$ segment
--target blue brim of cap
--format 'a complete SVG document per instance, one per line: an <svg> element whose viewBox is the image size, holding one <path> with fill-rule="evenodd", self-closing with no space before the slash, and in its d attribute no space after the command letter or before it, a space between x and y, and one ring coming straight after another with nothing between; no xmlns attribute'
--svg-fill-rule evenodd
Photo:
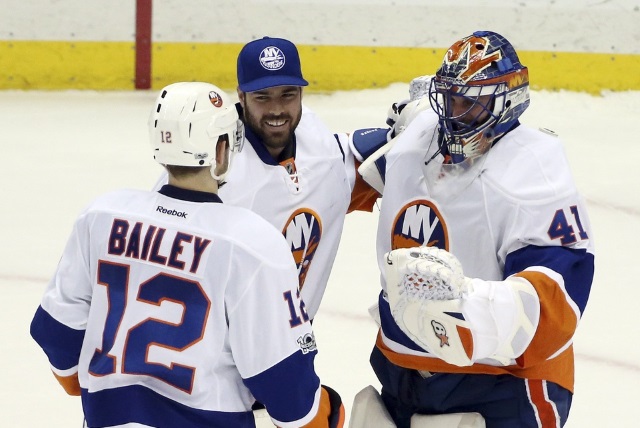
<svg viewBox="0 0 640 428"><path fill-rule="evenodd" d="M240 90L244 92L252 92L278 86L307 86L308 82L301 78L293 76L284 76L280 75L278 76L269 76L261 78L239 85Z"/></svg>

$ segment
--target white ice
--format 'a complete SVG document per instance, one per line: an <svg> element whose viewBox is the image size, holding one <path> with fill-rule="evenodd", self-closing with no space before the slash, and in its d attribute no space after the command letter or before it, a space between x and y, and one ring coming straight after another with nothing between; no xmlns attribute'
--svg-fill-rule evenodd
<svg viewBox="0 0 640 428"><path fill-rule="evenodd" d="M82 427L81 399L67 396L52 376L45 356L29 335L29 325L47 281L54 270L77 213L98 194L121 187L151 188L162 169L150 158L146 123L156 92L44 92L0 91L0 132L2 197L5 201L0 208L0 294L3 308L0 312L0 364L7 380L0 389L0 427ZM634 427L640 425L640 416L633 410L640 400L640 333L637 304L640 300L640 256L634 239L640 236L640 139L636 133L640 107L640 92L606 93L600 96L566 92L533 92L531 106L521 119L525 124L553 129L562 137L577 182L588 203L596 246L596 275L589 303L575 339L576 378L574 402L567 427ZM314 325L319 347L317 365L322 381L341 393L349 415L353 396L366 385L380 386L367 363L377 330L367 313L379 290L374 244L377 212L349 214L327 292ZM385 89L305 95L304 102L319 113L333 131L348 131L357 127L383 126L389 103L408 97L407 84L395 84Z"/></svg>

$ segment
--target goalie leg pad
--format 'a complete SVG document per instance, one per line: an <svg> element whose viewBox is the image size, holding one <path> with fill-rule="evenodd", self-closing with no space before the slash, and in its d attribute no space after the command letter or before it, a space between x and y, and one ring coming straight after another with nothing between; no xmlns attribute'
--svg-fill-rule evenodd
<svg viewBox="0 0 640 428"><path fill-rule="evenodd" d="M370 385L358 393L354 398L350 420L349 428L397 428L389 414L380 395L374 387ZM424 415L414 414L411 418L411 428L486 428L485 419L478 413L452 413L454 414L430 415Z"/></svg>
<svg viewBox="0 0 640 428"><path fill-rule="evenodd" d="M358 393L355 397L352 406L352 410L350 418L349 428L397 428L385 406L380 395L374 387L369 385Z"/></svg>
<svg viewBox="0 0 640 428"><path fill-rule="evenodd" d="M478 413L453 413L455 414L431 415L414 415L411 419L411 428L486 428L486 424L484 418Z"/></svg>

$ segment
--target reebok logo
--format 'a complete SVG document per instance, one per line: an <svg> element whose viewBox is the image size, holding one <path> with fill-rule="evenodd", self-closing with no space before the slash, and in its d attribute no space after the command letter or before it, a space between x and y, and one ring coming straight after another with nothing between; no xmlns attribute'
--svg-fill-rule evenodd
<svg viewBox="0 0 640 428"><path fill-rule="evenodd" d="M186 220L187 216L187 212L181 212L174 210L170 210L165 208L161 206L157 206L156 211L164 214L185 218Z"/></svg>

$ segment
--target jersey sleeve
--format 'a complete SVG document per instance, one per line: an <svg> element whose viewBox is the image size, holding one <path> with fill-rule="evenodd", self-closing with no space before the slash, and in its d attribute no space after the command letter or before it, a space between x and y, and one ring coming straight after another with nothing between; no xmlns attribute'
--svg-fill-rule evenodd
<svg viewBox="0 0 640 428"><path fill-rule="evenodd" d="M248 280L249 286L233 307L228 308L229 339L234 359L245 384L257 400L265 405L271 417L282 427L305 425L317 412L320 400L320 381L313 368L316 351L315 339L304 305L297 292L297 275L293 262L282 266L263 264ZM283 252L286 246L283 241Z"/></svg>
<svg viewBox="0 0 640 428"><path fill-rule="evenodd" d="M519 366L528 366L536 364L558 354L569 346L588 301L594 274L594 254L590 226L585 205L578 196L571 196L562 199L532 207L526 206L520 210L519 219L514 220L515 228L514 234L520 237L520 242L523 246L507 254L505 261L504 277L515 275L525 278L533 285L539 298L540 306L540 320L534 338L525 352L518 360Z"/></svg>
<svg viewBox="0 0 640 428"><path fill-rule="evenodd" d="M86 217L80 217L74 225L72 233L67 243L54 275L48 285L40 305L37 310L31 323L30 332L33 338L44 351L47 356L54 374L65 390L72 395L79 395L78 372L78 365L86 328L91 300L91 285L88 260L89 245L86 227Z"/></svg>
<svg viewBox="0 0 640 428"><path fill-rule="evenodd" d="M343 133L334 135L345 155L345 166L351 185L351 199L348 212L357 211L365 211L372 212L377 199L381 196L377 191L366 182L358 172L358 168L366 157L371 154L368 150L361 154L351 143L350 135ZM387 142L384 140L376 141L380 146ZM373 150L372 146L367 148Z"/></svg>

